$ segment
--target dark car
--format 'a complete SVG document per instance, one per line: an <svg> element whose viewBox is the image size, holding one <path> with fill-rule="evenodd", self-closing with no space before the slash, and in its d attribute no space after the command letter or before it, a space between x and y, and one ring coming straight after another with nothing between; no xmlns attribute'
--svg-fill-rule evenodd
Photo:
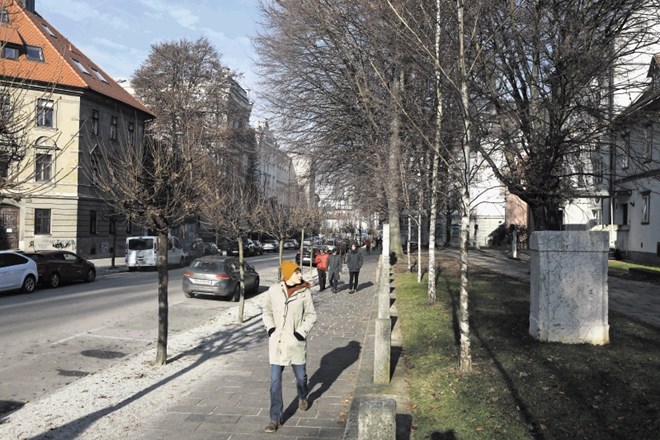
<svg viewBox="0 0 660 440"><path fill-rule="evenodd" d="M314 248L304 247L303 253L302 264L300 258L300 251L297 252L295 258L296 263L300 265L305 267L309 267L310 263L310 254L311 258L312 266L316 266L314 260L319 251L319 250Z"/></svg>
<svg viewBox="0 0 660 440"><path fill-rule="evenodd" d="M247 257L252 256L256 254L256 249L254 244L251 239L243 239L243 255ZM239 248L237 240L233 240L230 245L228 254L238 256L239 254Z"/></svg>
<svg viewBox="0 0 660 440"><path fill-rule="evenodd" d="M58 250L43 250L45 251L27 252L24 254L36 262L40 282L52 288L58 287L63 282L81 281L88 282L94 281L96 277L96 269L93 263L71 252Z"/></svg>
<svg viewBox="0 0 660 440"><path fill-rule="evenodd" d="M210 294L218 296L228 297L235 301L240 300L240 287L239 258L215 255L201 257L193 261L183 274L182 289L186 297L190 298L198 294ZM260 278L254 267L244 261L243 266L246 292L258 293Z"/></svg>
<svg viewBox="0 0 660 440"><path fill-rule="evenodd" d="M183 242L183 249L185 262L188 263L197 258L205 255L205 251L204 242L200 239L195 239L193 240L188 240Z"/></svg>
<svg viewBox="0 0 660 440"><path fill-rule="evenodd" d="M214 255L219 253L219 249L217 245L215 243L211 242L204 242L204 254L207 255Z"/></svg>

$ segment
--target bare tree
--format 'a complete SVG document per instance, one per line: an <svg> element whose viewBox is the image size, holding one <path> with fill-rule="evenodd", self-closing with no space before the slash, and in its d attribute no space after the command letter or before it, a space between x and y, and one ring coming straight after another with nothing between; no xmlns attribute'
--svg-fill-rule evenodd
<svg viewBox="0 0 660 440"><path fill-rule="evenodd" d="M648 45L657 41L656 29L658 3L654 0L623 0L571 2L541 1L514 3L493 1L489 13L481 19L477 32L488 61L472 86L473 96L482 103L481 117L491 121L492 140L500 148L492 149L480 148L480 152L488 161L496 174L509 190L527 203L532 215L534 229L559 229L561 221L559 215L560 209L567 200L580 195L574 184L579 177L603 173L594 166L581 166L602 155L599 149L609 144L612 115L617 113L613 96L637 86L634 79L627 80L630 58L644 51Z"/></svg>

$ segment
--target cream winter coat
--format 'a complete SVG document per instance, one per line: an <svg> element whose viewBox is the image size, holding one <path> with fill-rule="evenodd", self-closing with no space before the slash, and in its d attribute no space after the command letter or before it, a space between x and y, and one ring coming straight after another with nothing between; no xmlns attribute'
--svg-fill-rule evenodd
<svg viewBox="0 0 660 440"><path fill-rule="evenodd" d="M285 284L281 282L271 286L266 293L265 302L263 308L262 319L267 331L272 328L276 328L269 338L269 358L270 364L286 366L291 365L301 365L306 363L306 352L307 338L313 327L317 318L310 289L306 288L301 289L292 294L291 297L287 297ZM300 342L294 335L294 331L306 339Z"/></svg>

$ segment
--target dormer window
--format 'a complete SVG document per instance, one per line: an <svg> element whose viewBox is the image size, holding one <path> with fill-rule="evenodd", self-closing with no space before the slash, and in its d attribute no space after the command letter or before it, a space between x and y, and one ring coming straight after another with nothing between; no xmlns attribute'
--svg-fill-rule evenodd
<svg viewBox="0 0 660 440"><path fill-rule="evenodd" d="M39 61L44 61L43 52L41 47L35 46L26 45L26 57L28 60Z"/></svg>
<svg viewBox="0 0 660 440"><path fill-rule="evenodd" d="M0 23L9 23L9 14L7 10L6 9L2 9L1 11L0 9Z"/></svg>
<svg viewBox="0 0 660 440"><path fill-rule="evenodd" d="M2 58L14 60L18 60L19 56L19 50L18 48L13 46L5 45L2 49Z"/></svg>

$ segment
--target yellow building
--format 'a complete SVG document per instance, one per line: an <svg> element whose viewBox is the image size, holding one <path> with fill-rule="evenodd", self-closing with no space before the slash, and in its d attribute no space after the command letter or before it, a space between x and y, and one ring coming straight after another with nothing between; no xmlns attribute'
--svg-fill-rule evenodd
<svg viewBox="0 0 660 440"><path fill-rule="evenodd" d="M35 11L34 1L0 0L0 99L2 122L0 126L0 249L37 249L66 248L87 257L123 256L124 237L131 229L119 218L115 218L110 207L101 198L94 183L95 169L100 150L119 145L140 145L144 132L144 124L155 115L119 85Z"/></svg>

